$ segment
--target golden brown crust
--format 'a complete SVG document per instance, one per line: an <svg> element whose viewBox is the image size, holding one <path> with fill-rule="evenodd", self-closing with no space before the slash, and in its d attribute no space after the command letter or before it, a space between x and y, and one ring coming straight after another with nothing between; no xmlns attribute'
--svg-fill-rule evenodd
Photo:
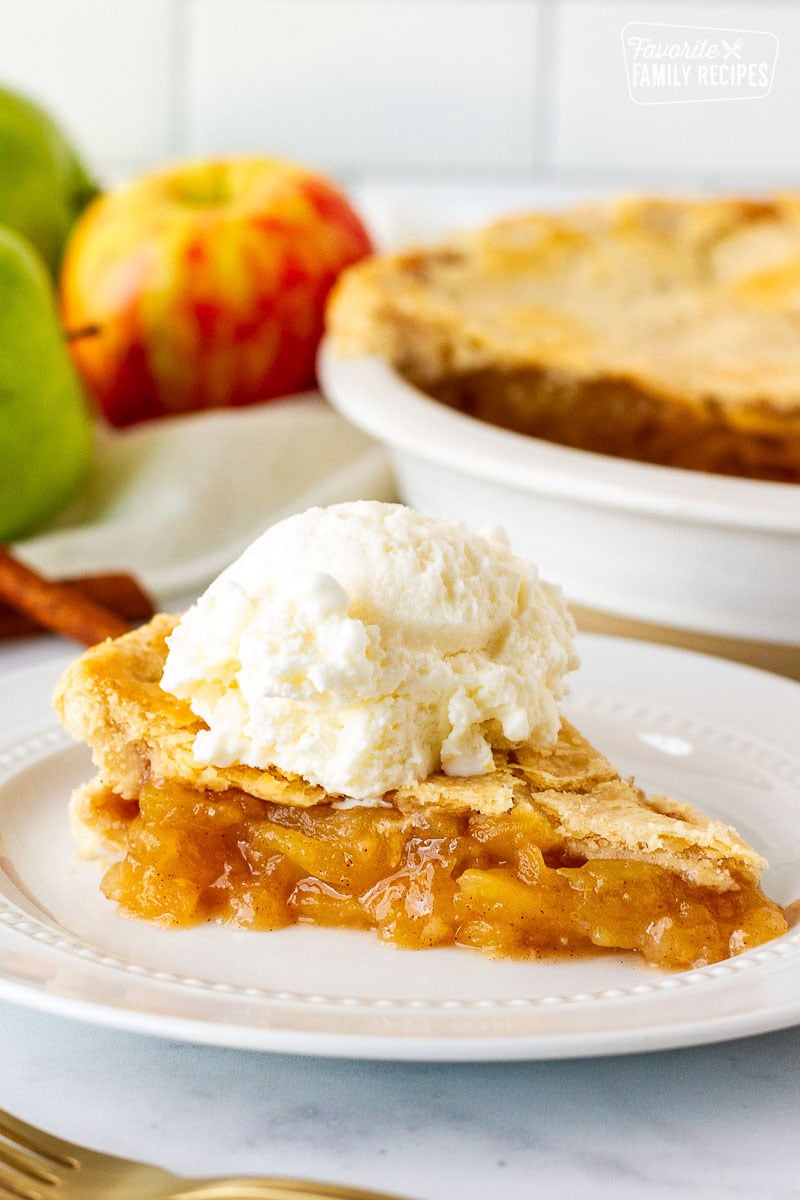
<svg viewBox="0 0 800 1200"><path fill-rule="evenodd" d="M161 689L160 682L167 651L165 640L179 618L160 614L145 626L113 641L106 641L88 650L67 669L52 698L61 721L76 737L88 743L103 778L111 780L121 797L135 800L143 784L153 779L174 779L200 789L222 791L235 786L263 800L305 806L316 804L325 798L324 791L297 777L287 776L275 769L264 771L237 765L224 770L196 762L193 753L194 738L204 723L192 713L188 705Z"/></svg>
<svg viewBox="0 0 800 1200"><path fill-rule="evenodd" d="M434 248L371 259L344 272L327 309L329 330L340 354L380 354L417 385L484 420L571 445L658 462L782 479L800 479L800 197L780 195L767 202L736 199L697 201L635 199L563 212L512 217Z"/></svg>
<svg viewBox="0 0 800 1200"><path fill-rule="evenodd" d="M727 826L707 819L679 801L648 797L621 776L570 724L564 721L557 744L545 749L526 747L496 754L496 770L489 775L464 779L438 773L417 784L387 794L386 799L403 811L423 807L494 815L518 808L541 812L568 852L586 858L621 858L654 863L699 884L722 890L759 879L764 861ZM57 687L53 702L66 728L91 746L100 776L74 794L72 818L86 850L99 841L113 847L118 811L108 807L108 794L135 801L143 784L157 778L217 792L236 788L266 801L305 807L337 799L297 777L245 767L216 768L196 763L192 753L193 738L202 725L185 704L162 691L159 684L166 653L165 639L177 618L161 615L137 631L91 649L69 667Z"/></svg>

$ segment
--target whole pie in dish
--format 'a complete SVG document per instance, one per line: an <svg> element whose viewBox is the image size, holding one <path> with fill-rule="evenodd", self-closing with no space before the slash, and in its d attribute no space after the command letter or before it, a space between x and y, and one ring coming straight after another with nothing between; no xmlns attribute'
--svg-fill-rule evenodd
<svg viewBox="0 0 800 1200"><path fill-rule="evenodd" d="M85 852L110 857L102 890L125 914L177 927L214 919L259 931L301 922L374 930L384 940L412 949L456 944L500 955L582 953L604 949L637 951L650 963L675 968L710 963L751 948L787 931L784 913L760 891L759 878L765 862L732 829L666 797L646 797L565 721L554 745L494 751L494 770L469 778L438 773L358 806L279 769L199 763L192 748L203 723L186 703L161 688L169 635L177 619L160 614L148 626L89 650L67 670L56 691L55 704L66 727L90 744L99 774L74 793L71 812L76 835Z"/></svg>
<svg viewBox="0 0 800 1200"><path fill-rule="evenodd" d="M335 350L345 355L381 355L412 383L451 406L493 424L576 448L660 464L779 481L800 482L800 196L779 196L769 200L717 199L698 201L631 199L558 213L515 216L432 248L373 258L345 271L329 302L328 324Z"/></svg>

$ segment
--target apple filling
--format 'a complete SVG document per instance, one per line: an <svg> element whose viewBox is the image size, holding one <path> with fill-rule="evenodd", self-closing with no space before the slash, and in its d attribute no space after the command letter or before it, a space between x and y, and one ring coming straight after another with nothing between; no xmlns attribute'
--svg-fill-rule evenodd
<svg viewBox="0 0 800 1200"><path fill-rule="evenodd" d="M255 930L271 930L298 923L374 930L382 940L415 949L456 944L503 956L582 953L598 948L639 952L647 962L673 969L715 962L780 936L788 928L783 912L751 881L724 892L704 887L652 863L617 859L581 859L569 854L544 814L523 803L504 815L454 814L431 808L337 808L327 804L301 808L266 802L240 791L206 792L170 782L143 786L138 802L122 800L109 790L94 796L94 824L123 854L105 873L103 891L125 915L177 927L215 920Z"/></svg>
<svg viewBox="0 0 800 1200"><path fill-rule="evenodd" d="M744 428L724 416L710 403L703 407L680 406L642 391L626 380L597 379L578 385L543 369L501 370L485 369L423 385L423 389L448 406L500 427L574 448L640 461L731 475L790 482L800 480L800 444L796 430L787 434L768 427L762 415L762 431ZM746 414L742 414L740 424L746 426Z"/></svg>

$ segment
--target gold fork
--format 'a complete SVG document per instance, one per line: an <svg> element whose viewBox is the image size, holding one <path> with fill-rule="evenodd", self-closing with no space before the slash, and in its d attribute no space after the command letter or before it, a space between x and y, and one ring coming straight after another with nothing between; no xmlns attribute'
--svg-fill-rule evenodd
<svg viewBox="0 0 800 1200"><path fill-rule="evenodd" d="M0 1200L400 1200L379 1193L330 1184L277 1178L181 1179L158 1168L90 1150L58 1139L0 1111Z"/></svg>

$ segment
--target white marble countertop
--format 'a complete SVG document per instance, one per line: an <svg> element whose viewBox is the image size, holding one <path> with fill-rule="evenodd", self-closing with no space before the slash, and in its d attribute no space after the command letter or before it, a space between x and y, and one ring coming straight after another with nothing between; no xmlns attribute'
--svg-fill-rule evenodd
<svg viewBox="0 0 800 1200"><path fill-rule="evenodd" d="M590 1061L452 1066L314 1060L175 1044L70 1022L0 1003L0 1106L69 1139L192 1174L285 1174L379 1188L418 1200L532 1200L537 1196L579 1200L679 1200L700 1195L712 1200L765 1195L771 1200L800 1198L796 1131L800 1113L800 1029L706 1048ZM0 651L0 674L62 650L58 639L40 638Z"/></svg>
<svg viewBox="0 0 800 1200"><path fill-rule="evenodd" d="M35 1124L103 1150L152 1161L180 1172L202 1174L285 1174L381 1188L418 1200L532 1200L537 1196L568 1200L680 1200L691 1197L787 1200L798 1197L797 1125L800 1114L800 1029L707 1048L588 1061L485 1065L402 1064L305 1059L175 1044L72 1023L0 1004L0 1104Z"/></svg>

